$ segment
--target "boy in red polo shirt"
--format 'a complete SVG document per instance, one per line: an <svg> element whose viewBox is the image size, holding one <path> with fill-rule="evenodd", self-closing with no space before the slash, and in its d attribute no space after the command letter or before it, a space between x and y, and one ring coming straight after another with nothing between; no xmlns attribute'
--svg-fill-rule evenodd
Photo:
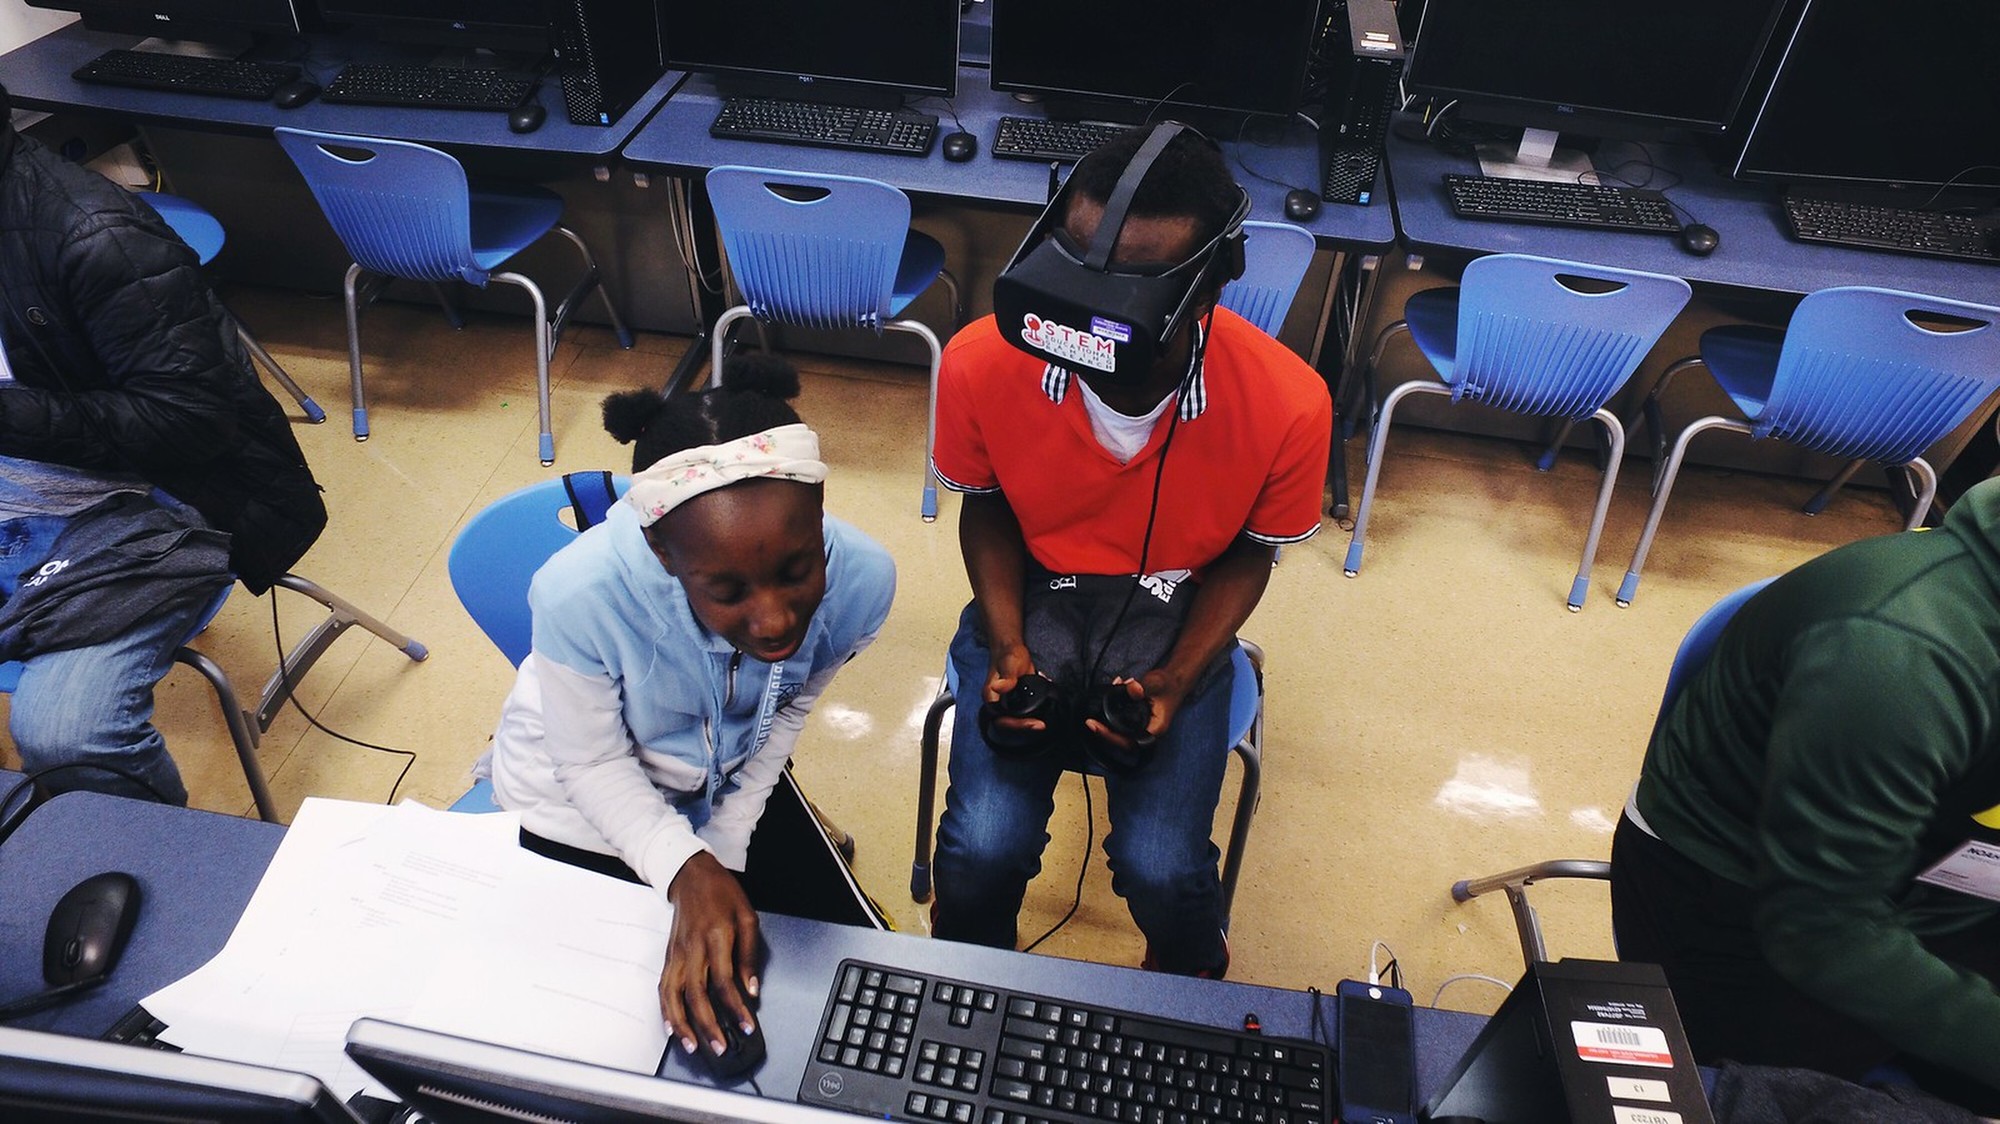
<svg viewBox="0 0 2000 1124"><path fill-rule="evenodd" d="M1034 316L1006 326L989 316L959 332L943 353L934 468L943 484L963 494L959 535L973 594L950 649L958 680L993 704L1038 668L1026 631L1029 583L1062 585L1070 575L1146 576L1144 588L1186 599L1178 633L1156 667L1132 672L1122 688L1148 712L1145 763L1131 772L1105 772L1111 831L1104 843L1114 882L1148 941L1147 968L1219 977L1227 967L1216 849L1209 836L1228 754L1229 651L1264 590L1277 547L1317 533L1333 415L1323 380L1288 350L1215 302L1226 274L1204 273L1194 304L1141 377L1114 379L1081 363L1074 371L1032 355L1014 336L1038 336ZM1092 735L1125 747L1130 741L1093 722L1089 734L1057 730L1046 753L997 752L981 732L978 705L956 708L947 796L934 859L937 937L1013 948L1025 886L1039 870L1056 783ZM1244 197L1212 142L1189 129L1173 137L1139 182L1111 252L1110 271L1154 276L1212 250L1238 214ZM1069 246L1089 246L1124 171L1150 133L1138 128L1080 161L1054 215ZM1133 586L1120 582L1103 617L1122 623ZM1041 731L1038 720L989 717L1008 736ZM1104 640L1071 644L1102 655Z"/></svg>

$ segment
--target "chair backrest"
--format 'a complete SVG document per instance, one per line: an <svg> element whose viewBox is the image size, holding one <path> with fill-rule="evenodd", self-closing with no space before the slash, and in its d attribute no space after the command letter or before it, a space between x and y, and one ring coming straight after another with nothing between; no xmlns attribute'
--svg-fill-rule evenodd
<svg viewBox="0 0 2000 1124"><path fill-rule="evenodd" d="M1771 391L1763 411L1753 420L1756 436L1773 436L1843 459L1861 458L1891 464L1906 464L1963 421L2000 386L2000 308L1873 287L1840 287L1813 292L1801 302L1788 324ZM1941 331L1913 321L1912 315L1969 322L1965 330Z"/></svg>
<svg viewBox="0 0 2000 1124"><path fill-rule="evenodd" d="M1296 290L1310 264L1316 245L1312 234L1295 224L1257 221L1245 222L1245 273L1224 287L1219 303L1244 317L1267 334L1276 337L1292 304Z"/></svg>
<svg viewBox="0 0 2000 1124"><path fill-rule="evenodd" d="M518 666L531 649L531 634L528 589L534 575L550 556L576 538L581 529L602 518L611 494L621 494L631 484L628 477L611 477L609 493L602 482L605 474L577 473L533 484L494 501L471 518L455 538L448 557L448 572L455 592L467 612L510 662Z"/></svg>
<svg viewBox="0 0 2000 1124"><path fill-rule="evenodd" d="M200 264L207 265L220 251L226 242L226 232L218 220L204 208L183 197L148 191L133 192L135 198L148 205L196 255Z"/></svg>
<svg viewBox="0 0 2000 1124"><path fill-rule="evenodd" d="M1656 724L1668 711L1689 677L1708 660L1724 628L1742 606L1776 578L1766 578L1751 583L1724 596L1702 614L1692 625L1680 644L1670 667Z"/></svg>
<svg viewBox="0 0 2000 1124"><path fill-rule="evenodd" d="M1682 278L1518 254L1497 254L1475 259L1462 274L1455 356L1449 381L1455 399L1476 401L1518 413L1575 419L1589 417L1620 389L1691 297L1691 287Z"/></svg>
<svg viewBox="0 0 2000 1124"><path fill-rule="evenodd" d="M705 182L732 278L756 318L822 329L878 329L890 317L890 299L910 222L911 208L907 195L889 184L863 178L741 166L711 168Z"/></svg>
<svg viewBox="0 0 2000 1124"><path fill-rule="evenodd" d="M464 168L448 153L417 143L278 127L274 132L281 146L298 167L328 221L356 263L370 271L398 278L427 281L463 280L484 287L488 273L475 262L471 240L470 197Z"/></svg>

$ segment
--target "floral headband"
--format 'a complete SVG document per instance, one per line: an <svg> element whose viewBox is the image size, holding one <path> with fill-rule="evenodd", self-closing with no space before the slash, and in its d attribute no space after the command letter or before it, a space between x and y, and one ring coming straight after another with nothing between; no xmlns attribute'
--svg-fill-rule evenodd
<svg viewBox="0 0 2000 1124"><path fill-rule="evenodd" d="M676 507L703 493L747 479L774 478L809 483L824 482L828 466L819 459L818 436L803 423L792 423L715 445L699 446L674 453L635 475L624 500L638 512L641 526L650 526Z"/></svg>

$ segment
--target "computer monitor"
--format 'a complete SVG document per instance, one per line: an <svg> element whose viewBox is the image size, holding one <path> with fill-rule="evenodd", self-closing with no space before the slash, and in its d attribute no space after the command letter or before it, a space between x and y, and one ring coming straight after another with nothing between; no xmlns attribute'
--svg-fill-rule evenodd
<svg viewBox="0 0 2000 1124"><path fill-rule="evenodd" d="M666 68L713 74L726 90L797 99L894 106L909 96L951 97L956 92L960 8L954 0L658 0Z"/></svg>
<svg viewBox="0 0 2000 1124"><path fill-rule="evenodd" d="M10 1028L0 1028L0 1120L76 1124L121 1120L184 1124L357 1124L360 1120L315 1077L177 1052Z"/></svg>
<svg viewBox="0 0 2000 1124"><path fill-rule="evenodd" d="M348 26L387 41L413 43L463 51L490 50L538 56L548 49L551 35L551 6L547 0L318 0L318 9L327 24Z"/></svg>
<svg viewBox="0 0 2000 1124"><path fill-rule="evenodd" d="M1454 105L1457 116L1495 124L1526 127L1521 163L1545 163L1557 133L1639 140L1663 140L1679 134L1719 134L1730 126L1785 5L1783 0L1426 0L1405 76L1405 91Z"/></svg>
<svg viewBox="0 0 2000 1124"><path fill-rule="evenodd" d="M360 1066L430 1120L445 1124L490 1124L528 1120L560 1120L577 1124L632 1124L668 1120L684 1124L855 1124L852 1115L800 1104L596 1066L373 1019L355 1021L347 1037L346 1052Z"/></svg>
<svg viewBox="0 0 2000 1124"><path fill-rule="evenodd" d="M1317 22L1318 0L1243 0L1225 5L1203 0L990 0L992 31L990 78L993 89L1046 100L1051 117L1096 117L1133 122L1164 116L1195 117L1212 130L1227 125L1210 115L1238 118L1250 114L1291 115L1300 109Z"/></svg>
<svg viewBox="0 0 2000 1124"><path fill-rule="evenodd" d="M1734 174L1744 179L1834 187L1911 188L1918 204L1947 184L1992 198L2000 181L2000 85L1992 70L2000 61L2000 5L1987 0L1901 0L1890 8L1861 0L1811 0L1783 50L1770 90L1755 104Z"/></svg>
<svg viewBox="0 0 2000 1124"><path fill-rule="evenodd" d="M259 33L296 34L313 22L308 0L28 0L30 6L78 13L87 29L186 40L225 42Z"/></svg>

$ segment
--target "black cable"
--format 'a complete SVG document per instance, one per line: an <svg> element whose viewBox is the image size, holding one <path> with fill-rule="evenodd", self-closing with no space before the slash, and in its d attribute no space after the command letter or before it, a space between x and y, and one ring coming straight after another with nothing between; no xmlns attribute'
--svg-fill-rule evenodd
<svg viewBox="0 0 2000 1124"><path fill-rule="evenodd" d="M1024 948L1023 952L1031 952L1061 929L1079 911L1083 886L1094 848L1094 808L1087 773L1079 772L1078 776L1082 786L1085 800L1086 840L1078 872L1072 904L1066 913L1047 930Z"/></svg>
<svg viewBox="0 0 2000 1124"><path fill-rule="evenodd" d="M4 841L23 824L43 802L31 795L18 818L9 822L7 815L15 800L24 790L28 790L42 779L56 773L79 769L90 769L114 775L129 781L142 788L160 804L176 805L144 778L119 768L92 761L77 761L50 766L27 774L0 796L0 843Z"/></svg>
<svg viewBox="0 0 2000 1124"><path fill-rule="evenodd" d="M413 751L379 745L345 735L326 726L304 708L295 695L295 683L290 677L286 650L280 630L275 586L271 596L273 634L279 657L277 674L285 697L312 727L336 739L371 751L402 756L406 759L384 804L393 804L401 784L416 760L417 754Z"/></svg>
<svg viewBox="0 0 2000 1124"><path fill-rule="evenodd" d="M1323 992L1315 986L1310 986L1306 989L1311 998L1310 1017L1310 1034L1312 1039L1330 1047L1334 1045L1334 1036L1326 1021L1323 999Z"/></svg>

